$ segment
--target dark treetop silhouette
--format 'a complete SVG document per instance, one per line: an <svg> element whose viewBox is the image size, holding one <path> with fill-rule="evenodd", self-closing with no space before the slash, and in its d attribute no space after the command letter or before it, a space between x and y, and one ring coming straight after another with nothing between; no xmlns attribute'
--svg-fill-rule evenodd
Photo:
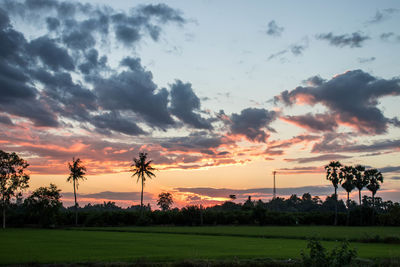
<svg viewBox="0 0 400 267"><path fill-rule="evenodd" d="M141 181L141 205L140 203L141 211L143 208L143 192L144 186L146 179L146 177L152 179L150 178L155 177L155 173L154 175L153 171L157 170L151 166L152 160L146 161L147 159L147 153L143 152L139 152L139 158L134 158L133 160L133 164L131 165L132 169L131 171L133 172L132 177L137 176L137 181L138 183L140 179Z"/></svg>
<svg viewBox="0 0 400 267"><path fill-rule="evenodd" d="M164 211L169 210L173 202L172 194L168 192L164 192L158 195L159 199L158 198L157 205Z"/></svg>
<svg viewBox="0 0 400 267"><path fill-rule="evenodd" d="M335 194L334 192L335 200L335 214L334 225L337 225L337 193L338 185L339 185L341 181L341 177L339 173L342 166L340 162L338 161L331 161L329 165L325 166L326 172L326 179L332 182L333 187L334 185Z"/></svg>
<svg viewBox="0 0 400 267"><path fill-rule="evenodd" d="M78 223L78 206L76 192L78 188L79 184L79 180L83 180L87 179L83 176L86 174L86 170L85 166L82 165L82 161L78 158L77 159L73 158L72 163L68 163L68 166L70 171L70 175L67 179L68 182L72 182L73 184L74 191L75 211L75 225L79 224Z"/></svg>
<svg viewBox="0 0 400 267"><path fill-rule="evenodd" d="M9 153L0 150L0 193L2 208L3 216L3 230L6 225L6 208L10 203L11 198L21 195L21 192L17 190L22 190L28 187L29 175L25 173L25 169L30 165L26 161L19 157L15 152Z"/></svg>

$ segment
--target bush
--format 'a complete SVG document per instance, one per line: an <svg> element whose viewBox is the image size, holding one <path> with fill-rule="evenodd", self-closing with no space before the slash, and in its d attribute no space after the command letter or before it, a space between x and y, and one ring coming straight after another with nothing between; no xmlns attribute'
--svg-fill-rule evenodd
<svg viewBox="0 0 400 267"><path fill-rule="evenodd" d="M335 267L348 266L353 262L357 254L355 249L351 249L347 241L342 242L339 246L334 248L330 253L325 249L319 241L315 239L310 239L307 245L307 248L310 249L308 256L303 250L301 253L301 263L303 266L322 267L331 266Z"/></svg>

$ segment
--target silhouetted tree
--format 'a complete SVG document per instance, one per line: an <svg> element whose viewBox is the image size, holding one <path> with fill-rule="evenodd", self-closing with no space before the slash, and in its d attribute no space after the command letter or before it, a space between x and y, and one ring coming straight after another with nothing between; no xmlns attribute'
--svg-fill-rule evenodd
<svg viewBox="0 0 400 267"><path fill-rule="evenodd" d="M364 174L365 168L365 167L360 165L356 165L352 170L354 177L353 183L358 190L359 192L359 203L360 207L362 203L361 200L361 192L364 187L368 184L368 182Z"/></svg>
<svg viewBox="0 0 400 267"><path fill-rule="evenodd" d="M375 196L376 192L380 189L380 183L383 183L383 175L376 169L370 169L365 171L365 175L368 182L367 188L372 194L373 209L375 209Z"/></svg>
<svg viewBox="0 0 400 267"><path fill-rule="evenodd" d="M74 192L75 212L75 225L78 225L78 206L76 192L78 189L79 184L79 180L83 180L87 179L83 176L86 174L86 167L82 165L82 161L78 158L77 159L73 158L72 163L68 163L69 171L70 169L70 174L68 178L67 179L68 182L72 182L73 184Z"/></svg>
<svg viewBox="0 0 400 267"><path fill-rule="evenodd" d="M133 160L133 164L131 165L133 174L132 173L132 177L137 176L137 181L138 183L140 179L141 181L141 205L140 203L141 211L143 208L143 191L146 179L146 177L152 179L150 178L155 177L155 173L154 175L153 171L157 170L151 166L152 160L146 161L147 159L147 153L141 152L139 154L139 158L134 158Z"/></svg>
<svg viewBox="0 0 400 267"><path fill-rule="evenodd" d="M231 194L230 196L229 194L229 197L232 201L236 199L236 195L235 194Z"/></svg>
<svg viewBox="0 0 400 267"><path fill-rule="evenodd" d="M157 205L159 205L162 210L165 211L169 210L173 202L172 194L168 192L164 192L158 195L158 197Z"/></svg>
<svg viewBox="0 0 400 267"><path fill-rule="evenodd" d="M343 189L344 188L347 193L347 199L346 203L347 209L347 217L346 222L347 226L349 224L350 208L350 200L349 195L351 191L355 188L354 182L353 167L351 166L345 166L341 168L340 177L345 181L341 183Z"/></svg>
<svg viewBox="0 0 400 267"><path fill-rule="evenodd" d="M33 192L25 201L25 204L30 212L34 214L35 216L39 218L40 223L44 226L48 226L55 223L56 217L59 211L62 206L62 204L60 200L61 196L61 190L57 188L57 186L51 183L49 187L40 187Z"/></svg>
<svg viewBox="0 0 400 267"><path fill-rule="evenodd" d="M0 192L3 220L3 230L6 226L6 207L10 204L10 200L14 197L21 196L21 191L29 186L28 184L30 176L24 172L29 165L26 161L19 157L15 152L9 153L0 150Z"/></svg>
<svg viewBox="0 0 400 267"><path fill-rule="evenodd" d="M355 187L354 181L353 168L352 166L343 166L345 167L341 168L341 172L340 175L342 180L344 180L341 185L343 189L347 192L347 207L350 199L349 196L349 195L351 192Z"/></svg>
<svg viewBox="0 0 400 267"><path fill-rule="evenodd" d="M335 194L334 192L335 200L335 214L334 225L337 225L337 190L339 183L340 185L341 180L339 172L342 165L339 161L331 161L329 165L325 166L326 174L326 179L332 182L333 187L334 185Z"/></svg>

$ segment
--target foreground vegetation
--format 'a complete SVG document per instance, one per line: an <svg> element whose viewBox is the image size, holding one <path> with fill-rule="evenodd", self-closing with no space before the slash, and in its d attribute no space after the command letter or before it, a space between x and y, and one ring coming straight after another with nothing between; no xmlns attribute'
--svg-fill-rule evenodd
<svg viewBox="0 0 400 267"><path fill-rule="evenodd" d="M164 233L151 233L104 231L49 230L43 229L7 229L0 232L0 264L32 263L52 263L93 262L129 262L141 260L154 262L174 261L188 259L252 259L257 258L288 259L301 259L301 250L306 250L307 240L284 238L266 238L222 235L218 236ZM395 259L400 258L400 244L384 244L351 242L350 246L356 249L358 257L366 259ZM339 244L334 241L323 241L322 243L326 248L331 249ZM312 228L308 230L304 227L299 229L305 235L312 235ZM320 229L319 233L327 238L330 229ZM199 233L200 228L189 227L185 230ZM233 229L226 226L226 230L219 228L219 233L229 232ZM250 228L237 227L239 232L246 232ZM385 230L375 229L385 234ZM150 231L155 229L144 227ZM14 254L18 250L18 257ZM272 229L267 227L264 231Z"/></svg>

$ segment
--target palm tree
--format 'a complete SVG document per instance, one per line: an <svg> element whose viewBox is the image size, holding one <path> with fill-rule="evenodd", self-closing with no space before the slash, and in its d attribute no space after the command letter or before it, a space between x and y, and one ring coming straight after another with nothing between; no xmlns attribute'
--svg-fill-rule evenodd
<svg viewBox="0 0 400 267"><path fill-rule="evenodd" d="M341 172L340 175L343 180L344 178L344 182L341 184L344 189L346 190L347 194L347 206L349 209L349 200L350 202L349 196L350 192L355 188L354 180L353 167L351 166L343 166L345 167L341 168Z"/></svg>
<svg viewBox="0 0 400 267"><path fill-rule="evenodd" d="M341 181L341 176L339 175L340 169L342 166L342 164L338 161L331 161L329 165L325 166L326 174L326 179L332 182L335 192L334 194L335 198L335 214L334 225L337 225L337 191L338 185Z"/></svg>
<svg viewBox="0 0 400 267"><path fill-rule="evenodd" d="M351 166L344 166L341 170L340 175L344 181L342 184L342 188L343 188L346 190L347 194L347 215L346 222L347 226L349 224L350 200L349 195L351 191L355 188L354 181L353 167Z"/></svg>
<svg viewBox="0 0 400 267"><path fill-rule="evenodd" d="M133 164L131 165L132 169L131 171L133 172L132 177L137 176L137 181L138 183L140 179L142 187L141 192L141 203L140 208L142 213L143 205L143 193L144 185L146 180L146 176L151 179L151 178L156 176L153 172L153 171L157 170L151 166L152 160L150 160L146 162L147 158L147 153L141 152L139 154L139 158L134 158L133 160Z"/></svg>
<svg viewBox="0 0 400 267"><path fill-rule="evenodd" d="M82 161L78 158L77 159L73 158L72 163L68 163L69 171L70 169L70 175L67 179L67 182L72 182L73 184L74 191L75 209L75 225L78 225L78 206L76 192L78 188L79 184L79 180L83 180L87 179L83 176L86 174L86 167L82 165Z"/></svg>
<svg viewBox="0 0 400 267"><path fill-rule="evenodd" d="M383 183L383 175L376 169L370 169L365 171L365 175L368 182L367 189L372 192L373 209L375 209L375 196L376 192L380 189L380 183Z"/></svg>
<svg viewBox="0 0 400 267"><path fill-rule="evenodd" d="M356 165L353 169L354 180L353 181L355 186L359 191L359 204L361 207L361 192L364 187L368 184L368 182L365 175L364 176L365 167L360 165Z"/></svg>

